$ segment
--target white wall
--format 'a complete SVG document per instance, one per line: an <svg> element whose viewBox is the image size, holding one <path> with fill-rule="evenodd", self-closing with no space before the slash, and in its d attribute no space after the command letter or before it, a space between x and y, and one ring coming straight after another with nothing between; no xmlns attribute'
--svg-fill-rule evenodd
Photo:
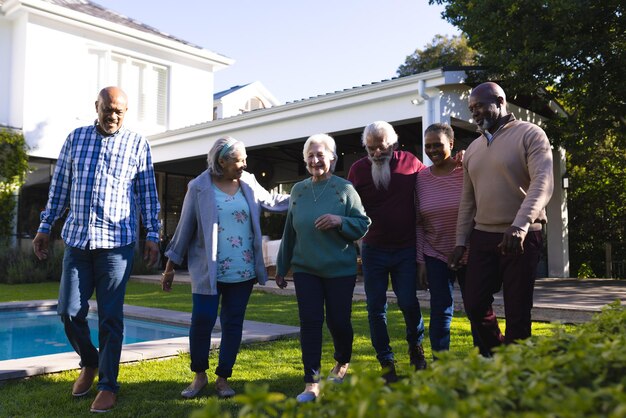
<svg viewBox="0 0 626 418"><path fill-rule="evenodd" d="M201 123L213 120L213 106L214 76L212 72L178 64L171 64L170 79L170 104L169 109L170 113L169 124L169 129L176 129Z"/></svg>
<svg viewBox="0 0 626 418"><path fill-rule="evenodd" d="M23 94L24 99L23 110L23 129L28 143L32 148L31 155L53 158L57 158L61 146L69 131L75 127L91 123L95 118L94 100L97 94L89 84L90 76L95 72L88 67L87 56L88 49L86 39L54 30L30 21L27 26L27 47L25 63Z"/></svg>
<svg viewBox="0 0 626 418"><path fill-rule="evenodd" d="M11 69L12 37L12 23L7 21L0 20L0 76L0 103L0 125L9 125L10 113Z"/></svg>
<svg viewBox="0 0 626 418"><path fill-rule="evenodd" d="M548 220L547 227L548 277L570 277L569 254L568 216L567 199L567 190L563 188L562 182L562 178L566 171L566 156L564 148L558 148L553 151L553 160L554 190L550 201L546 208Z"/></svg>

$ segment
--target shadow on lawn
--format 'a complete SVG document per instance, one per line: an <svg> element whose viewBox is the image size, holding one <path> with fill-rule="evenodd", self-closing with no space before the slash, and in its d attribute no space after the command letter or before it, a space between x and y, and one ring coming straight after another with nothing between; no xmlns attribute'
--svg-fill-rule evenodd
<svg viewBox="0 0 626 418"><path fill-rule="evenodd" d="M5 382L0 387L0 417L93 417L89 410L97 392L95 384L86 396L79 398L71 397L71 386L78 375L77 371ZM116 407L106 417L186 417L193 411L204 407L207 400L216 397L214 386L214 376L210 370L209 383L195 399L188 400L181 397L180 393L191 380L193 373L189 372L190 381L183 383L179 380L159 380L135 382L120 381L121 386ZM243 394L247 383L255 385L268 385L271 392L282 392L289 397L294 396L302 390L302 377L286 374L246 381L233 376L229 381L234 390L239 394ZM229 399L221 401L225 409L236 415L241 406Z"/></svg>

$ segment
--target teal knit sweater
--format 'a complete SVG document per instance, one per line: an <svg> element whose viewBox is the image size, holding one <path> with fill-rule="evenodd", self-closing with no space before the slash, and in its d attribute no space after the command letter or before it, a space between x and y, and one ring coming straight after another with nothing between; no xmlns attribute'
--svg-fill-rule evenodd
<svg viewBox="0 0 626 418"><path fill-rule="evenodd" d="M349 181L333 175L327 180L313 183L310 178L297 183L293 187L285 226L277 259L277 275L285 276L291 267L293 273L307 273L326 278L355 275L357 271L355 241L364 236L371 222L367 216L358 194ZM317 230L313 224L317 218L325 214L339 215L342 219L341 227L329 230Z"/></svg>

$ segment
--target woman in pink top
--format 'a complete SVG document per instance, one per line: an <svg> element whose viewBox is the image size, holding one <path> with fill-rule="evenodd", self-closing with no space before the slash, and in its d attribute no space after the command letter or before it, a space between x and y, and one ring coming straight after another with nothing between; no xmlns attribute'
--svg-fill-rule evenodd
<svg viewBox="0 0 626 418"><path fill-rule="evenodd" d="M433 352L449 350L450 340L450 325L454 310L453 289L454 281L458 279L461 291L463 291L465 268L453 271L448 268L447 261L455 246L456 227L463 182L463 170L451 156L454 140L454 132L448 124L437 123L429 126L425 131L424 144L426 154L434 164L418 174L416 184L417 250L418 273L421 282L428 285L430 292L430 306L431 310L429 330L429 335Z"/></svg>

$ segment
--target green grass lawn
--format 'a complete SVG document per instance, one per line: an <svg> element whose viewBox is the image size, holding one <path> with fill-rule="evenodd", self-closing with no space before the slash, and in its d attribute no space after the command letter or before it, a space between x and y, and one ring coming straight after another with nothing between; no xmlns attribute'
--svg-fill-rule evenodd
<svg viewBox="0 0 626 418"><path fill-rule="evenodd" d="M175 358L147 361L121 365L119 380L121 387L116 408L107 417L181 417L202 406L207 398L216 395L211 384L197 400L182 400L180 393L192 379L193 375L189 368L189 355L182 354ZM79 371L69 371L0 384L0 417L68 417L91 416L88 409L96 392L81 399L73 399L69 391ZM245 382L268 384L271 391L280 392L292 398L303 389L301 357L297 338L244 346L240 351L230 383L237 393L243 392ZM159 285L129 282L125 303L129 304L191 312L190 285L175 284L172 293L161 292ZM298 326L297 306L294 297L254 292L245 318L252 320ZM366 308L364 302L354 302L353 307L353 324L355 332L352 366L367 370L379 369L369 338ZM56 299L58 290L58 282L22 285L0 285L0 302L41 299ZM400 372L409 373L409 368L402 316L395 305L390 305L388 317L389 329ZM473 346L468 322L462 314L456 314L452 324L452 354L461 359ZM327 373L334 364L332 342L326 329L324 337L322 372ZM549 335L555 327L551 324L533 323L534 335ZM232 400L223 400L223 404L235 414L240 408ZM214 371L217 359L215 351L210 358L210 373ZM427 358L431 358L430 345L426 337L424 344ZM424 319L428 325L429 312L424 310Z"/></svg>

